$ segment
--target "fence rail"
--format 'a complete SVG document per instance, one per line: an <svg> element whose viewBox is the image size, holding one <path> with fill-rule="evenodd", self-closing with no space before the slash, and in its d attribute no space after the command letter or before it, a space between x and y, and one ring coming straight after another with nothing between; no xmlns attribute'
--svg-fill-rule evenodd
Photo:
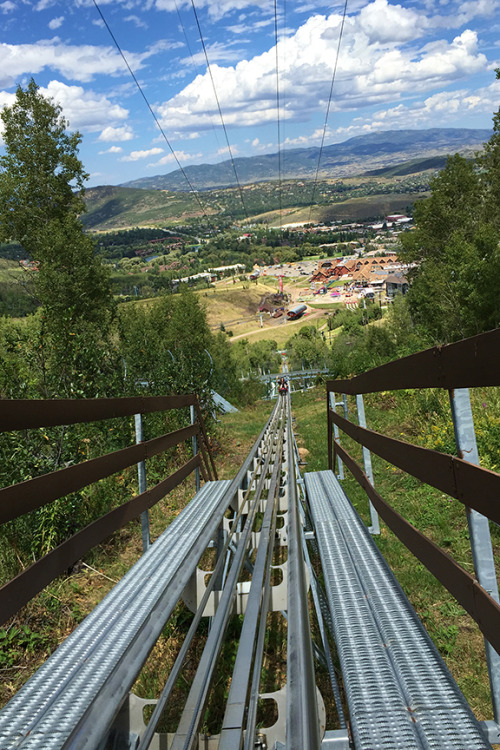
<svg viewBox="0 0 500 750"><path fill-rule="evenodd" d="M187 440L197 438L200 451L171 474L152 487L108 512L76 533L0 588L0 624L4 622L91 549L131 520L146 512L194 471L200 471L205 481L218 478L197 397L194 393L180 396L77 400L0 400L0 432L91 422L146 413L162 412L191 406L197 416L197 422L185 427L144 442L0 489L0 523L6 523L112 475L117 472L140 463L170 448L181 445Z"/></svg>
<svg viewBox="0 0 500 750"><path fill-rule="evenodd" d="M384 365L347 380L327 380L328 456L330 469L334 470L336 459L339 464L339 477L346 466L369 497L372 515L378 513L400 540L454 596L477 623L486 640L486 650L495 718L500 721L500 609L496 571L487 519L500 523L500 474L479 466L468 387L500 386L500 328L444 347L435 347ZM465 504L476 577L469 574L455 560L396 511L374 488L371 470L370 451L416 478ZM459 457L428 449L386 436L365 427L362 394L394 390L437 388L448 390ZM340 430L363 447L365 472L340 443ZM346 394L356 396L359 426L348 420ZM345 394L341 402L335 402L335 393ZM344 417L336 412L336 406L343 406Z"/></svg>
<svg viewBox="0 0 500 750"><path fill-rule="evenodd" d="M347 380L327 380L327 391L353 395L386 390L417 389L433 387L447 389L500 385L500 328L487 333L478 335L450 345L434 347L418 353L386 364Z"/></svg>

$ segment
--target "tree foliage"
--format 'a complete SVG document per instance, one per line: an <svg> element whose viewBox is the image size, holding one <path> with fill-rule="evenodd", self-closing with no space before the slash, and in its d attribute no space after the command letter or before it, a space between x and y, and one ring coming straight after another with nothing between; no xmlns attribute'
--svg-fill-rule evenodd
<svg viewBox="0 0 500 750"><path fill-rule="evenodd" d="M43 96L32 79L26 89L18 87L14 104L2 111L6 154L0 158L0 240L13 240L19 242L37 264L34 279L35 292L42 306L40 321L41 346L45 348L45 374L42 395L93 395L102 389L104 380L98 378L99 371L109 368L109 332L113 306L107 271L95 255L93 241L84 234L79 217L84 208L83 198L84 184L87 175L78 157L79 133L66 133L68 123L62 115L60 106Z"/></svg>
<svg viewBox="0 0 500 750"><path fill-rule="evenodd" d="M500 271L500 112L494 118L495 126L493 136L485 146L484 154L477 160L469 160L457 154L448 158L445 168L432 180L430 197L416 204L414 213L417 229L402 235L402 258L414 267L409 271L410 287L408 299L412 317L430 343L446 343L494 328L500 324L500 300L496 290L496 280Z"/></svg>
<svg viewBox="0 0 500 750"><path fill-rule="evenodd" d="M84 181L88 177L78 156L78 147L82 139L78 132L70 134L66 132L67 122L61 113L61 107L41 94L32 78L25 91L18 85L14 105L4 108L1 115L4 126L5 155L0 157L0 214L2 239L16 239L36 260L46 247L46 231L52 220L62 220L69 214L78 215L84 211L83 195Z"/></svg>

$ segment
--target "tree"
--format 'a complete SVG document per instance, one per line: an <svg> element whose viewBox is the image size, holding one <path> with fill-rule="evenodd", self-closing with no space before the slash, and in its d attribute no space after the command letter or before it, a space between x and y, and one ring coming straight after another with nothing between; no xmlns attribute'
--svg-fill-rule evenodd
<svg viewBox="0 0 500 750"><path fill-rule="evenodd" d="M493 328L500 321L500 301L494 291L495 277L500 261L498 245L499 236L486 207L485 190L486 181L479 172L475 163L457 155L448 158L446 166L431 182L431 196L415 205L416 230L401 235L403 260L416 265L409 273L410 286L408 297L411 314L431 343L446 343Z"/></svg>
<svg viewBox="0 0 500 750"><path fill-rule="evenodd" d="M44 248L43 234L52 220L61 220L68 214L78 215L84 211L83 195L84 182L88 177L77 155L81 137L78 132L66 134L67 123L61 112L61 107L41 94L32 78L25 91L18 85L15 104L2 110L1 116L4 126L5 155L0 157L0 231L4 239L17 239L33 257L37 259Z"/></svg>
<svg viewBox="0 0 500 750"><path fill-rule="evenodd" d="M486 196L486 203L488 214L498 230L500 227L500 109L493 115L493 133L489 141L484 144L484 152L479 158L479 163L482 169L482 179ZM496 71L496 78L500 80L500 67Z"/></svg>
<svg viewBox="0 0 500 750"><path fill-rule="evenodd" d="M18 240L36 263L35 291L42 305L41 318L41 340L47 351L46 361L52 384L49 390L67 395L90 395L98 389L96 378L109 352L108 337L113 308L112 297L106 269L96 256L92 240L84 234L79 216L84 210L84 181L88 177L78 156L78 148L81 138L79 133L66 133L68 123L62 115L60 106L43 96L32 78L26 90L18 87L14 104L2 110L1 117L4 124L5 155L0 157L0 240Z"/></svg>

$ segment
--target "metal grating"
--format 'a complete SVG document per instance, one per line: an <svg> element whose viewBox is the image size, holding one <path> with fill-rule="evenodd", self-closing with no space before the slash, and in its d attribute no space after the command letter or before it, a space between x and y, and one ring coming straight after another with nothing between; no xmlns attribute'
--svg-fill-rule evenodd
<svg viewBox="0 0 500 750"><path fill-rule="evenodd" d="M491 748L470 708L366 528L331 471L305 474L305 480L325 577L325 583L346 690L356 750L431 748L442 750L480 750Z"/></svg>
<svg viewBox="0 0 500 750"><path fill-rule="evenodd" d="M207 482L190 503L142 557L5 707L0 713L0 747L4 750L15 748L42 750L61 748L69 741L72 747L97 748L99 734L113 719L137 672L134 668L145 659L176 603L198 559L218 525L226 507L225 493L231 481Z"/></svg>

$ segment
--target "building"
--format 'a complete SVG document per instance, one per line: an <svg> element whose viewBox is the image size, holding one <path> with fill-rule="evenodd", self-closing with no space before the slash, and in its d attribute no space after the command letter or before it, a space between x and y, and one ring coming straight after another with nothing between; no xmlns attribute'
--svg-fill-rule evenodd
<svg viewBox="0 0 500 750"><path fill-rule="evenodd" d="M406 294L408 290L408 282L406 278L401 274L392 274L387 277L385 281L386 293L387 297L393 298L397 293Z"/></svg>

